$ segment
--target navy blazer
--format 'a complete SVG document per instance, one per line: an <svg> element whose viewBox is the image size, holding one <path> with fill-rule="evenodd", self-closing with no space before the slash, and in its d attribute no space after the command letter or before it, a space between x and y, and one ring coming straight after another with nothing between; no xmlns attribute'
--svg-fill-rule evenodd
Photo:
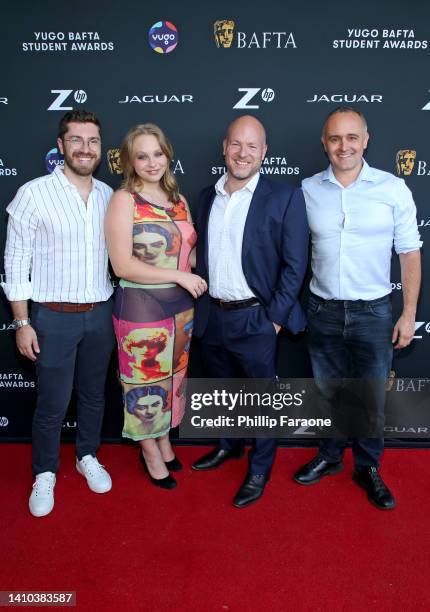
<svg viewBox="0 0 430 612"><path fill-rule="evenodd" d="M305 202L301 189L274 182L261 175L251 201L245 225L242 246L242 268L249 287L264 306L269 319L283 326L293 333L297 333L306 327L306 319L298 298L307 267L309 230L307 221ZM216 194L214 186L209 186L200 192L196 217L197 245L196 273L205 279L209 286L208 269L208 224L210 212ZM207 326L209 311L209 291L195 301L194 334L198 337L202 336Z"/></svg>

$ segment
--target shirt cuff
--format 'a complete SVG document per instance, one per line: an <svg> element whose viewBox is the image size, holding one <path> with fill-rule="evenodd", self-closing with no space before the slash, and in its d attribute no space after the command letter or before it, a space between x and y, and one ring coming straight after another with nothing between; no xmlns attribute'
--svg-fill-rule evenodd
<svg viewBox="0 0 430 612"><path fill-rule="evenodd" d="M27 282L18 284L12 284L4 282L0 283L8 300L11 301L21 301L30 299L32 295L32 286L31 282Z"/></svg>
<svg viewBox="0 0 430 612"><path fill-rule="evenodd" d="M395 244L395 251L397 255L401 254L415 251L420 250L421 246L422 247L423 243L422 241L418 241L414 244Z"/></svg>

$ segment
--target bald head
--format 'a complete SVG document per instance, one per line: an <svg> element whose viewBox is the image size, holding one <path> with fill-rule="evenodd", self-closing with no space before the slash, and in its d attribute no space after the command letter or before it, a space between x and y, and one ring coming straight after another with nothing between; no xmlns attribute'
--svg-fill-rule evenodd
<svg viewBox="0 0 430 612"><path fill-rule="evenodd" d="M228 176L228 183L231 188L238 189L244 186L259 171L267 149L266 140L266 134L263 125L255 117L249 116L242 116L231 123L228 128L226 136L223 143L223 150Z"/></svg>
<svg viewBox="0 0 430 612"><path fill-rule="evenodd" d="M238 118L231 122L227 129L226 136L227 141L230 137L231 133L237 130L244 131L250 131L254 130L256 135L259 139L261 141L262 145L266 145L266 133L265 129L263 125L259 120L254 117L250 115L245 115Z"/></svg>
<svg viewBox="0 0 430 612"><path fill-rule="evenodd" d="M322 134L323 138L325 136L326 128L332 118L337 116L348 115L352 114L357 116L361 121L364 131L367 132L367 123L365 118L363 114L357 109L353 107L349 107L345 106L346 107L339 107L335 109L329 113L323 126Z"/></svg>

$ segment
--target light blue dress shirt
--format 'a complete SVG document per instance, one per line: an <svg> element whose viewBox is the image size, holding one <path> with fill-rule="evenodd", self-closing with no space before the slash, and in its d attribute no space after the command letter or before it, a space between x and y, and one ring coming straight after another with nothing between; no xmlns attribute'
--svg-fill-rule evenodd
<svg viewBox="0 0 430 612"><path fill-rule="evenodd" d="M363 167L355 182L345 187L335 178L331 165L324 171L304 180L302 185L312 240L312 278L309 290L324 299L351 300L373 300L391 293L390 273L393 244L397 254L418 250L422 244L417 228L416 209L411 193L404 181L387 172L371 168L363 159Z"/></svg>

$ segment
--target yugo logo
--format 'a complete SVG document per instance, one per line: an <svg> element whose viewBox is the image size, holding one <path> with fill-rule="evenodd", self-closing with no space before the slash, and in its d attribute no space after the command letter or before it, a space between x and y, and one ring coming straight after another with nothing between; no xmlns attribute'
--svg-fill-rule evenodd
<svg viewBox="0 0 430 612"><path fill-rule="evenodd" d="M54 171L56 166L64 166L64 157L59 151L57 147L52 148L54 149L49 150L45 157L45 166L48 172L51 173Z"/></svg>
<svg viewBox="0 0 430 612"><path fill-rule="evenodd" d="M73 92L73 97L75 101L79 104L85 103L87 99L87 93L83 90L77 90L75 91L67 89L69 90L51 90L51 94L58 94L55 99L52 103L47 110L52 111L60 111L73 110L73 106L63 106L63 104L69 97Z"/></svg>
<svg viewBox="0 0 430 612"><path fill-rule="evenodd" d="M158 53L163 54L169 53L175 49L178 43L178 31L174 24L168 21L159 21L150 28L148 35L149 43L152 49Z"/></svg>
<svg viewBox="0 0 430 612"><path fill-rule="evenodd" d="M9 423L8 417L2 416L0 418L0 427L7 427Z"/></svg>
<svg viewBox="0 0 430 612"><path fill-rule="evenodd" d="M256 104L249 104L257 95L260 92L261 88L238 88L238 92L246 92L240 99L233 107L233 109L258 109L260 105ZM272 102L275 96L274 90L270 88L264 88L260 95L262 101L267 102Z"/></svg>

